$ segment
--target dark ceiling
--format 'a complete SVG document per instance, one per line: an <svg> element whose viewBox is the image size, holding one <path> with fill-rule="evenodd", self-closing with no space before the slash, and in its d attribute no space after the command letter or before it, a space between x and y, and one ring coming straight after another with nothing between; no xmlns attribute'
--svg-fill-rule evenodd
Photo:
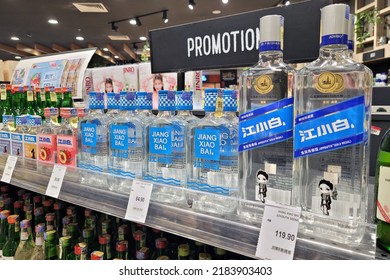
<svg viewBox="0 0 390 280"><path fill-rule="evenodd" d="M92 45L101 49L100 56L108 55L112 61L116 53L120 60L132 60L131 56L124 49L124 43L133 51L143 47L139 37L148 35L148 31L153 29L182 24L260 9L276 6L281 0L229 0L227 4L223 4L221 0L195 0L196 4L194 10L188 9L188 0L118 0L82 1L53 0L49 1L37 0L1 0L0 21L0 59L7 60L14 60L16 54L22 57L42 54L57 51L62 48L69 49L85 48ZM142 26L131 26L127 20L116 24L119 27L117 31L112 30L110 22L163 10L168 10L169 22L165 25L162 21L162 13L140 18ZM108 11L107 13L81 13L72 3L102 3ZM126 35L130 37L130 41L113 41L108 38L109 35ZM54 25L47 23L51 18L58 20L58 24ZM107 44L111 45L110 51L102 51ZM75 40L76 36L84 36L84 41ZM21 40L17 41L11 40L11 36L17 36ZM219 9L221 13L216 15L211 12ZM291 3L299 2L301 0L295 0Z"/></svg>

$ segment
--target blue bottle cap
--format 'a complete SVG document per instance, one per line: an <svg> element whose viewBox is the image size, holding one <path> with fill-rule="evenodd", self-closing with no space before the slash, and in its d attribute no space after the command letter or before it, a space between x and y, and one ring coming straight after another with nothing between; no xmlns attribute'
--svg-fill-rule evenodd
<svg viewBox="0 0 390 280"><path fill-rule="evenodd" d="M237 112L237 96L238 95L236 90L224 90L223 93L223 111Z"/></svg>
<svg viewBox="0 0 390 280"><path fill-rule="evenodd" d="M92 109L104 109L104 93L102 92L90 92L89 95L89 108Z"/></svg>
<svg viewBox="0 0 390 280"><path fill-rule="evenodd" d="M39 116L29 116L28 119L28 125L32 127L37 127L42 125L42 118Z"/></svg>
<svg viewBox="0 0 390 280"><path fill-rule="evenodd" d="M193 92L191 91L177 91L176 95L177 99L177 110L192 110L193 108Z"/></svg>
<svg viewBox="0 0 390 280"><path fill-rule="evenodd" d="M137 108L143 110L151 110L152 108L152 97L153 93L151 92L137 92Z"/></svg>
<svg viewBox="0 0 390 280"><path fill-rule="evenodd" d="M120 96L119 93L116 93L110 92L108 93L107 94L107 109L119 109L120 106L119 105Z"/></svg>
<svg viewBox="0 0 390 280"><path fill-rule="evenodd" d="M27 125L27 116L25 115L21 116L17 116L16 119L16 123L17 127L19 125Z"/></svg>
<svg viewBox="0 0 390 280"><path fill-rule="evenodd" d="M209 112L215 112L216 108L216 103L218 95L221 93L221 89L215 88L209 88L205 89L204 110L206 111Z"/></svg>
<svg viewBox="0 0 390 280"><path fill-rule="evenodd" d="M125 91L120 93L120 110L133 110L137 109L137 93L133 91L129 91L127 92Z"/></svg>
<svg viewBox="0 0 390 280"><path fill-rule="evenodd" d="M13 122L14 120L14 119L13 115L3 115L2 118L3 118L2 121L5 126L9 123L7 122Z"/></svg>
<svg viewBox="0 0 390 280"><path fill-rule="evenodd" d="M175 91L161 90L158 93L158 110L163 111L174 111L176 110L175 97L176 93Z"/></svg>

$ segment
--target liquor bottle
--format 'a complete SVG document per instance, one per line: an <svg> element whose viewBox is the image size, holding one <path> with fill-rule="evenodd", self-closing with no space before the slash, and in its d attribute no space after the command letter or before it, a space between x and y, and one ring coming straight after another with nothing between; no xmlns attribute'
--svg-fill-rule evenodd
<svg viewBox="0 0 390 280"><path fill-rule="evenodd" d="M45 242L44 246L45 252L45 260L54 260L58 259L57 249L56 238L56 231L54 230L49 230L51 231L46 231L44 234L44 238Z"/></svg>
<svg viewBox="0 0 390 280"><path fill-rule="evenodd" d="M14 87L13 90L13 92L11 100L12 102L12 106L11 106L13 113L11 114L15 116L20 116L22 113L22 103L23 87ZM16 119L15 120L16 122Z"/></svg>
<svg viewBox="0 0 390 280"><path fill-rule="evenodd" d="M14 213L13 202L13 201L12 197L8 197L7 193L2 195L4 199L4 210L8 210L12 212L10 213ZM19 218L20 220L20 217Z"/></svg>
<svg viewBox="0 0 390 280"><path fill-rule="evenodd" d="M44 110L46 107L46 99L44 90L40 91L42 90L38 87L36 87L35 90L35 94L36 106L35 111L36 109L36 114L42 118L43 120L44 116Z"/></svg>
<svg viewBox="0 0 390 280"><path fill-rule="evenodd" d="M62 121L61 125L57 131L57 163L63 165L72 167L76 167L77 159L77 130L71 125L70 120L72 118L77 117L77 109L73 108L61 108L60 113Z"/></svg>
<svg viewBox="0 0 390 280"><path fill-rule="evenodd" d="M152 111L152 92L137 92L136 97L137 95L137 113L140 119L142 119L145 123L149 123L156 118Z"/></svg>
<svg viewBox="0 0 390 280"><path fill-rule="evenodd" d="M19 189L17 192L17 194L18 200L23 202L24 203L23 195L26 193L24 189Z"/></svg>
<svg viewBox="0 0 390 280"><path fill-rule="evenodd" d="M389 209L390 205L389 185L390 169L390 129L384 135L381 141L378 156L376 170L375 195L376 209L375 215L377 227L376 243L378 247L390 252L390 213Z"/></svg>
<svg viewBox="0 0 390 280"><path fill-rule="evenodd" d="M80 236L78 228L78 224L76 223L69 223L67 226L67 235L71 237L70 242L71 249L72 247L73 249L75 245L80 242Z"/></svg>
<svg viewBox="0 0 390 280"><path fill-rule="evenodd" d="M59 88L55 88L56 100L55 98L56 103L55 107L58 108L59 111L62 106L63 108L62 104L63 98L63 93L62 88L58 87ZM53 102L54 101L52 97L51 98L52 104Z"/></svg>
<svg viewBox="0 0 390 280"><path fill-rule="evenodd" d="M208 253L199 253L198 258L200 260L211 260L212 258L210 254Z"/></svg>
<svg viewBox="0 0 390 280"><path fill-rule="evenodd" d="M16 251L15 252L14 259L17 260L28 260L31 258L35 245L32 234L31 225L31 220L22 220L20 223L21 232L20 235L20 241Z"/></svg>
<svg viewBox="0 0 390 280"><path fill-rule="evenodd" d="M110 92L108 93L107 94L107 110L106 115L110 118L112 119L116 117L119 112L120 102L119 103L120 98L120 94L118 93Z"/></svg>
<svg viewBox="0 0 390 280"><path fill-rule="evenodd" d="M187 159L185 147L185 136L189 124L185 121L179 118L174 115L175 109L175 92L163 90L159 92L159 112L157 118L147 126L146 131L147 154L145 158L144 178L153 182L166 184L174 187L166 187L160 186L153 191L151 199L157 201L179 205L185 201L184 192L184 188L186 181L186 169Z"/></svg>
<svg viewBox="0 0 390 280"><path fill-rule="evenodd" d="M147 247L143 247L139 249L136 253L136 259L139 260L149 260L150 256L150 249Z"/></svg>
<svg viewBox="0 0 390 280"><path fill-rule="evenodd" d="M347 57L347 31L349 12L349 6L342 4L333 4L321 9L321 42L319 58L301 69L297 74L296 91L294 95L294 114L295 118L294 133L294 153L293 204L302 207L301 219L302 233L318 235L342 242L359 241L362 237L364 230L360 225L366 221L367 190L369 141L372 83L372 72L365 66L355 62Z"/></svg>
<svg viewBox="0 0 390 280"><path fill-rule="evenodd" d="M154 258L157 258L156 259L162 256L167 256L167 246L168 242L166 238L164 237L160 237L162 238L157 238L155 241L155 246L156 250L155 253Z"/></svg>
<svg viewBox="0 0 390 280"><path fill-rule="evenodd" d="M21 115L28 115L27 110L27 100L28 94L26 93L30 92L31 87L26 85L24 86L23 87L23 91L21 93Z"/></svg>
<svg viewBox="0 0 390 280"><path fill-rule="evenodd" d="M80 242L74 246L74 253L69 256L69 260L87 260L87 244L83 242Z"/></svg>
<svg viewBox="0 0 390 280"><path fill-rule="evenodd" d="M56 108L57 97L55 92L55 88L52 86L46 86L44 89L45 91L46 107L51 108Z"/></svg>
<svg viewBox="0 0 390 280"><path fill-rule="evenodd" d="M0 84L0 111L1 117L0 115L0 120L2 123L2 115L4 115L4 109L6 101L7 94L6 93L6 84Z"/></svg>
<svg viewBox="0 0 390 280"><path fill-rule="evenodd" d="M23 157L24 156L24 152L23 148L24 144L23 139L23 134L28 131L27 130L27 116L16 116L16 128L14 132L12 132L11 137L11 154L17 156Z"/></svg>
<svg viewBox="0 0 390 280"><path fill-rule="evenodd" d="M132 179L138 178L142 178L143 161L145 156L145 151L144 124L135 112L137 105L137 100L135 92L120 92L120 113L112 117L112 120L109 125L109 150L108 173ZM114 176L109 176L109 186L110 190L129 193L130 188L129 182L121 178Z"/></svg>
<svg viewBox="0 0 390 280"><path fill-rule="evenodd" d="M61 107L70 108L74 107L73 106L72 92L72 88L70 87L63 87L62 90L63 95L63 99L62 102Z"/></svg>
<svg viewBox="0 0 390 280"><path fill-rule="evenodd" d="M34 226L39 224L41 223L45 223L46 221L45 219L43 207L36 207L38 208L34 208L33 212L34 216L33 224Z"/></svg>
<svg viewBox="0 0 390 280"><path fill-rule="evenodd" d="M133 237L135 241L134 253L133 257L135 258L136 256L136 252L140 250L143 246L144 248L146 244L146 235L143 231L139 230L138 230L133 233Z"/></svg>
<svg viewBox="0 0 390 280"><path fill-rule="evenodd" d="M215 247L214 248L214 258L212 259L219 260L224 260L228 259L227 251L221 248Z"/></svg>
<svg viewBox="0 0 390 280"><path fill-rule="evenodd" d="M295 71L283 61L283 40L284 18L279 15L270 15L260 18L260 31L259 60L257 64L251 67L242 74L241 79L240 110L239 159L241 168L239 175L240 184L243 185L241 197L248 201L254 201L248 203L243 200L240 204L240 215L245 219L255 222L261 221L263 203L269 200L282 204L291 204L293 148L292 136L293 122L293 100L292 93L293 79Z"/></svg>
<svg viewBox="0 0 390 280"><path fill-rule="evenodd" d="M58 118L58 108L45 108L44 111L45 120L41 127L39 127L37 132L38 138L38 142L37 146L38 146L39 155L38 159L44 162L55 163L57 157L56 152L57 154L57 140Z"/></svg>
<svg viewBox="0 0 390 280"><path fill-rule="evenodd" d="M70 253L71 255L71 245L70 241L71 237L69 236L64 236L66 237L61 237L59 240L59 248L58 259L63 260L67 260L71 258Z"/></svg>
<svg viewBox="0 0 390 280"><path fill-rule="evenodd" d="M46 197L46 199L42 201L42 204L44 209L44 213L50 213L54 215L53 203L53 199L49 198Z"/></svg>
<svg viewBox="0 0 390 280"><path fill-rule="evenodd" d="M14 214L18 215L21 220L25 219L24 213L23 210L23 201L15 201L13 204L13 214Z"/></svg>
<svg viewBox="0 0 390 280"><path fill-rule="evenodd" d="M92 260L104 260L104 252L100 251L93 251L92 253L91 251L90 258Z"/></svg>
<svg viewBox="0 0 390 280"><path fill-rule="evenodd" d="M81 141L79 141L78 157L78 167L84 169L96 172L106 172L107 167L108 145L108 126L109 118L103 113L104 103L103 93L95 92L90 92L89 99L89 106L90 112L84 119L80 121L79 128L79 133L81 136ZM86 183L92 186L107 186L107 181L105 176L95 176L88 172L84 172L80 171L81 179L80 177L82 183Z"/></svg>
<svg viewBox="0 0 390 280"><path fill-rule="evenodd" d="M17 215L11 215L7 217L8 225L8 238L4 244L2 251L3 259L6 260L13 260L17 248L19 244L20 235L19 218Z"/></svg>
<svg viewBox="0 0 390 280"><path fill-rule="evenodd" d="M189 260L190 250L190 246L187 244L180 244L178 247L178 260Z"/></svg>
<svg viewBox="0 0 390 280"><path fill-rule="evenodd" d="M93 229L91 228L84 228L82 234L82 242L83 242L87 244L87 256L91 256L91 254L96 248L95 244L94 239Z"/></svg>
<svg viewBox="0 0 390 280"><path fill-rule="evenodd" d="M39 128L42 124L42 120L40 116L30 116L27 118L28 124L28 130L23 134L24 150L24 157L27 158L36 160L38 156L37 153L38 149L37 142L37 133Z"/></svg>
<svg viewBox="0 0 390 280"><path fill-rule="evenodd" d="M77 208L75 206L71 205L72 206L67 207L66 211L66 215L71 217L71 221L72 223L76 223L78 222L77 213Z"/></svg>
<svg viewBox="0 0 390 280"><path fill-rule="evenodd" d="M119 241L116 245L116 251L115 258L118 259L124 260L128 260L127 245L128 244L124 241Z"/></svg>
<svg viewBox="0 0 390 280"><path fill-rule="evenodd" d="M67 228L70 223L72 223L72 217L68 215L67 215L62 218L62 236L68 236L68 232Z"/></svg>
<svg viewBox="0 0 390 280"><path fill-rule="evenodd" d="M352 14L349 15L348 28L348 36L347 43L348 47L347 56L351 59L353 59L354 51L354 46L355 28L355 16Z"/></svg>
<svg viewBox="0 0 390 280"><path fill-rule="evenodd" d="M111 258L111 248L109 245L109 244L111 240L110 236L107 234L105 235L103 235L99 236L99 250L103 252L104 252L104 260L110 260ZM107 238L108 237L110 238Z"/></svg>
<svg viewBox="0 0 390 280"><path fill-rule="evenodd" d="M33 218L33 205L31 204L24 204L23 206L24 218L27 219L32 220ZM35 223L31 224L34 225L34 224Z"/></svg>
<svg viewBox="0 0 390 280"><path fill-rule="evenodd" d="M54 224L55 218L55 214L53 213L48 213L45 215L46 227L46 231L56 230L55 229Z"/></svg>
<svg viewBox="0 0 390 280"><path fill-rule="evenodd" d="M62 218L64 215L64 204L63 202L58 200L53 205L54 212L55 216L54 223L54 229L55 229L57 234L57 238L61 237L62 231Z"/></svg>
<svg viewBox="0 0 390 280"><path fill-rule="evenodd" d="M44 239L45 224L42 223L35 226L35 246L32 253L31 258L31 260L44 260L45 258Z"/></svg>
<svg viewBox="0 0 390 280"><path fill-rule="evenodd" d="M34 210L37 208L43 207L42 200L42 195L35 195L33 198L33 206ZM42 210L42 215L44 212L42 208Z"/></svg>
<svg viewBox="0 0 390 280"><path fill-rule="evenodd" d="M193 92L191 91L177 91L176 96L176 97L177 117L182 119L188 122L188 123L192 123L197 121L200 119L198 118L192 114L193 106Z"/></svg>
<svg viewBox="0 0 390 280"><path fill-rule="evenodd" d="M10 217L10 211L8 210L2 210L0 213L0 260L1 260L3 256L2 251L4 245L8 237L8 226L7 219L9 215Z"/></svg>
<svg viewBox="0 0 390 280"><path fill-rule="evenodd" d="M12 129L13 127L13 116L11 115L3 115L2 118L3 128L0 132L0 155L7 156L11 151L11 132L9 128L9 122Z"/></svg>
<svg viewBox="0 0 390 280"><path fill-rule="evenodd" d="M2 105L0 113L1 113L1 117L4 115L11 115L13 114L12 105L12 85L8 84L6 85L2 84L0 90L1 90L0 94L1 98L1 103Z"/></svg>
<svg viewBox="0 0 390 280"><path fill-rule="evenodd" d="M32 116L37 114L36 109L36 103L35 103L33 87L32 86L28 86L26 87L25 98L25 103L26 103L23 111L22 112L23 114L30 115Z"/></svg>
<svg viewBox="0 0 390 280"><path fill-rule="evenodd" d="M235 213L237 210L237 199L227 199L227 197L237 198L239 193L237 179L238 174L237 169L237 156L235 157L237 146L237 126L226 118L222 117L223 102L221 89L205 89L205 117L191 126L190 131L187 136L189 163L187 171L187 184L188 188L197 192L187 192L187 201L190 207L197 211L222 215Z"/></svg>

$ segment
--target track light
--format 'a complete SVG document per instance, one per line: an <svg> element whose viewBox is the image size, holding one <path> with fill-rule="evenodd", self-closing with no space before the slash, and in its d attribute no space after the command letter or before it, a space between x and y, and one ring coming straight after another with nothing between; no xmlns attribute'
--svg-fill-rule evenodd
<svg viewBox="0 0 390 280"><path fill-rule="evenodd" d="M142 24L139 18L137 17L135 18L136 24L137 26L141 26Z"/></svg>
<svg viewBox="0 0 390 280"><path fill-rule="evenodd" d="M275 6L280 7L286 6L290 5L290 1L288 0L282 0Z"/></svg>
<svg viewBox="0 0 390 280"><path fill-rule="evenodd" d="M193 0L189 0L189 2L188 6L190 10L193 10L195 5L196 5L195 1Z"/></svg>
<svg viewBox="0 0 390 280"><path fill-rule="evenodd" d="M137 23L136 19L134 18L132 19L130 19L129 23L132 25L136 25Z"/></svg>
<svg viewBox="0 0 390 280"><path fill-rule="evenodd" d="M167 10L165 10L163 11L163 15L162 19L164 23L168 23L168 21Z"/></svg>
<svg viewBox="0 0 390 280"><path fill-rule="evenodd" d="M112 22L111 25L112 30L116 32L118 32L118 26L115 25L115 22Z"/></svg>

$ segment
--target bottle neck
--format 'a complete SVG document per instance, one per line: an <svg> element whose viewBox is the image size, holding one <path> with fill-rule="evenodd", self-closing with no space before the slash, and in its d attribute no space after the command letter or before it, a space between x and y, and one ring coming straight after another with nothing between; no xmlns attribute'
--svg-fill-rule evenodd
<svg viewBox="0 0 390 280"><path fill-rule="evenodd" d="M42 247L43 246L44 236L43 238L43 233L37 233L36 236L35 241L35 245L38 246Z"/></svg>
<svg viewBox="0 0 390 280"><path fill-rule="evenodd" d="M283 62L283 52L281 51L260 51L259 54L259 64L276 64L282 62Z"/></svg>
<svg viewBox="0 0 390 280"><path fill-rule="evenodd" d="M225 117L236 117L236 112L234 111L224 111L223 114Z"/></svg>
<svg viewBox="0 0 390 280"><path fill-rule="evenodd" d="M188 110L179 110L177 114L179 116L190 116L194 115L192 113L192 111Z"/></svg>
<svg viewBox="0 0 390 280"><path fill-rule="evenodd" d="M173 116L175 111L159 111L157 116L160 117L171 117Z"/></svg>
<svg viewBox="0 0 390 280"><path fill-rule="evenodd" d="M335 61L346 58L346 54L347 50L348 50L347 45L341 44L335 44L333 45L328 45L322 46L320 47L320 51L319 58L325 60L333 60Z"/></svg>
<svg viewBox="0 0 390 280"><path fill-rule="evenodd" d="M15 232L16 229L15 224L9 224L8 231L8 239L10 240L14 240L16 235Z"/></svg>
<svg viewBox="0 0 390 280"><path fill-rule="evenodd" d="M127 116L135 116L136 114L136 113L135 109L124 109L126 110L121 110L121 112L122 112Z"/></svg>
<svg viewBox="0 0 390 280"><path fill-rule="evenodd" d="M137 110L137 113L141 115L149 116L153 114L152 109L139 109L141 110Z"/></svg>

